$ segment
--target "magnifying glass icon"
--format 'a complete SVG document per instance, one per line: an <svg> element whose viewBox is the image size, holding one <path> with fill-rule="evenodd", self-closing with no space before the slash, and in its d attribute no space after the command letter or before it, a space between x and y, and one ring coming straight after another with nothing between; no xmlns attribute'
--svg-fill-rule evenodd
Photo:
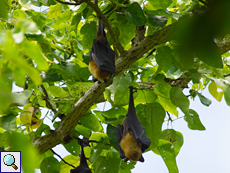
<svg viewBox="0 0 230 173"><path fill-rule="evenodd" d="M12 166L16 171L18 168L14 163L15 163L15 159L13 155L9 154L8 154L4 156L3 160L4 164L8 166Z"/></svg>

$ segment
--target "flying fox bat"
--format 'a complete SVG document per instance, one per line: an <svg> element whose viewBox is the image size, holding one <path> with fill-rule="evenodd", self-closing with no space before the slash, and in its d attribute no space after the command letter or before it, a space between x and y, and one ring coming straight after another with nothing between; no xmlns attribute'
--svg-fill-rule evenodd
<svg viewBox="0 0 230 173"><path fill-rule="evenodd" d="M133 161L137 161L144 162L144 157L143 159L142 153L150 146L151 142L147 136L145 135L144 128L140 123L138 120L135 110L133 96L133 86L130 86L130 95L128 112L125 119L123 121L122 125L118 124L116 128L117 138L119 146L119 150L121 159L124 159L125 162L129 160Z"/></svg>
<svg viewBox="0 0 230 173"><path fill-rule="evenodd" d="M115 73L115 51L114 51L111 49L106 37L105 31L103 25L103 21L99 16L99 19L98 30L96 39L93 40L93 44L90 53L89 70L93 76L93 80L94 82L98 80L107 83L107 79L113 74Z"/></svg>
<svg viewBox="0 0 230 173"><path fill-rule="evenodd" d="M88 166L84 152L83 147L84 149L82 142L81 144L81 152L80 161L80 165L74 169L71 169L70 173L92 173L92 172Z"/></svg>

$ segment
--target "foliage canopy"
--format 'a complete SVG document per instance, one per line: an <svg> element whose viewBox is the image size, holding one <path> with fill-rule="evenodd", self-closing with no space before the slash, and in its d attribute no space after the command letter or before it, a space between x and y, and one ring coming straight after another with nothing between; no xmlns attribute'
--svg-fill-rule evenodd
<svg viewBox="0 0 230 173"><path fill-rule="evenodd" d="M84 148L88 163L94 173L106 172L113 173L129 173L136 163L132 162L126 163L119 158L115 124L121 123L127 112L130 85L136 86L137 91L134 95L137 115L141 124L145 127L146 134L152 143L148 151L160 155L164 161L170 173L178 173L178 168L176 162L176 158L183 144L183 134L170 128L162 130L162 124L183 117L191 130L205 130L205 125L200 121L198 113L190 107L190 101L197 97L204 106L209 106L212 102L201 93L207 87L212 96L219 101L225 98L226 104L230 106L230 39L229 35L230 27L230 2L223 0L153 0L143 1L109 0L104 1L76 0L72 1L50 0L0 0L0 134L0 146L12 150L19 150L23 152L22 166L25 173L32 173L35 167L41 169L42 173L69 172L72 167L56 159L50 149L59 144L63 145L70 154L63 159L74 166L79 166L80 145L78 143L81 137L89 138L89 146ZM89 80L91 75L88 69L89 53L97 31L97 14L103 19L107 34L108 41L116 52L116 73L109 79L108 84L93 82ZM97 109L97 103L109 101L112 108L106 111ZM24 89L20 92L12 92L14 85ZM50 124L44 124L43 119L50 119ZM183 115L178 116L178 108L182 111ZM102 124L106 125L105 131ZM43 11L39 10L42 6Z"/></svg>

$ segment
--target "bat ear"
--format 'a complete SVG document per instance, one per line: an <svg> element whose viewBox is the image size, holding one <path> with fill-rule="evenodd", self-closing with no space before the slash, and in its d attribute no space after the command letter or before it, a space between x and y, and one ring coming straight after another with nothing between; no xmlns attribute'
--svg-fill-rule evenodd
<svg viewBox="0 0 230 173"><path fill-rule="evenodd" d="M144 159L142 155L141 156L139 159L140 162L144 162Z"/></svg>

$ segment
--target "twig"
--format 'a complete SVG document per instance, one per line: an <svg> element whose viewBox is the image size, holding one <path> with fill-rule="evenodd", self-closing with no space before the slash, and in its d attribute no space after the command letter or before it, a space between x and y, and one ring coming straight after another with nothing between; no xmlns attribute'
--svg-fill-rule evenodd
<svg viewBox="0 0 230 173"><path fill-rule="evenodd" d="M75 3L65 1L59 0L55 0L58 2L63 4L72 5L78 5L82 3L82 2L78 4L78 3L75 2Z"/></svg>
<svg viewBox="0 0 230 173"><path fill-rule="evenodd" d="M156 49L155 48L149 52L150 53L143 58L148 58L149 56L153 54L154 51L155 53Z"/></svg>
<svg viewBox="0 0 230 173"><path fill-rule="evenodd" d="M112 28L112 27L108 20L98 6L93 3L89 0L84 0L84 2L85 2L100 16L104 23L107 29L110 34L112 39L113 39L114 43L116 46L120 54L123 54L124 53L124 49L119 41L115 32Z"/></svg>
<svg viewBox="0 0 230 173"><path fill-rule="evenodd" d="M99 141L93 140L91 140L85 141L76 136L73 135L72 137L75 139L76 139L80 142L78 143L82 143L88 146L90 146L89 143L99 143ZM110 144L106 143L104 143L104 145L111 146Z"/></svg>
<svg viewBox="0 0 230 173"><path fill-rule="evenodd" d="M45 95L44 100L46 101L47 105L47 107L51 109L54 113L55 114L57 112L56 109L55 109L50 101L48 94L43 84L42 83L41 87Z"/></svg>
<svg viewBox="0 0 230 173"><path fill-rule="evenodd" d="M66 164L73 167L73 168L77 168L75 166L67 162L59 155L52 149L50 149L53 153L54 154L57 156Z"/></svg>

